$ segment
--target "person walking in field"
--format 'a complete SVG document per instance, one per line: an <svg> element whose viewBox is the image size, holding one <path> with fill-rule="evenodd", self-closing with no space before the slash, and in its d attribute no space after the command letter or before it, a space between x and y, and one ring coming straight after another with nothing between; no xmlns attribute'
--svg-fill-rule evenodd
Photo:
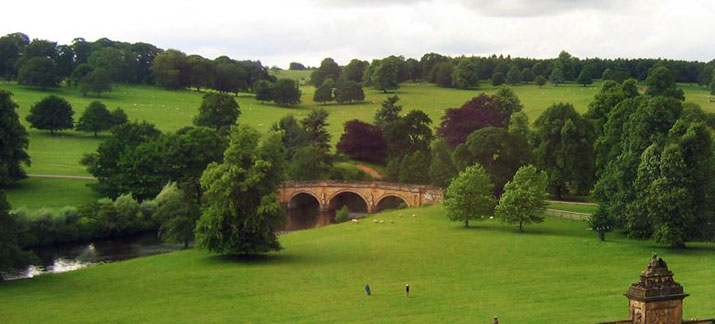
<svg viewBox="0 0 715 324"><path fill-rule="evenodd" d="M364 290L365 288L366 295L369 296L371 295L370 287L369 284L366 284Z"/></svg>
<svg viewBox="0 0 715 324"><path fill-rule="evenodd" d="M405 288L406 297L409 297L410 287L408 283L407 285L406 283Z"/></svg>

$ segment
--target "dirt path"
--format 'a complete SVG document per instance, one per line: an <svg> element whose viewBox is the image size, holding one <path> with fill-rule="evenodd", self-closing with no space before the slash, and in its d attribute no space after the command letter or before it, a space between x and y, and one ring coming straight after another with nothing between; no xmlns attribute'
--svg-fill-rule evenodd
<svg viewBox="0 0 715 324"><path fill-rule="evenodd" d="M69 179L90 180L97 180L96 178L89 176L82 176L62 175L54 175L34 174L28 174L28 177L35 178L44 178L65 179Z"/></svg>
<svg viewBox="0 0 715 324"><path fill-rule="evenodd" d="M367 173L372 177L376 179L382 179L383 177L383 175L376 170L367 166L353 163L352 165L361 170Z"/></svg>

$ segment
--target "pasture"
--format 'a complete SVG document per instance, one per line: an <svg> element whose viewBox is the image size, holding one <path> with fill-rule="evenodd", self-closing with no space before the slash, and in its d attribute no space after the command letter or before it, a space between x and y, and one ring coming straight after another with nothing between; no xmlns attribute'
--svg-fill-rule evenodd
<svg viewBox="0 0 715 324"><path fill-rule="evenodd" d="M42 276L33 279L2 283L0 290L0 318L9 323L47 323L51 322L172 323L279 322L302 323L353 322L440 322L489 323L495 314L504 323L588 323L627 318L627 300L622 294L638 277L654 251L663 257L690 297L685 299L685 317L715 317L715 278L711 275L715 262L715 244L694 244L682 251L664 249L650 241L633 241L612 233L606 242L600 242L585 223L549 217L541 224L527 226L524 234L517 233L516 227L493 220L474 222L472 227L464 228L460 222L448 222L440 205L423 208L399 210L372 215L358 223L347 223L283 235L280 239L284 250L261 257L239 258L213 255L201 250L189 250L98 266L68 273ZM374 293L368 298L362 290L367 283ZM409 299L403 294L406 282L412 287ZM373 219L384 220L382 224L373 223Z"/></svg>
<svg viewBox="0 0 715 324"><path fill-rule="evenodd" d="M63 87L49 90L42 90L9 83L0 83L0 88L14 93L13 99L20 105L19 114L22 122L27 127L30 134L29 153L33 162L26 170L31 174L72 175L89 175L79 161L84 154L94 151L107 132L95 137L88 133L73 131L65 131L53 136L47 132L29 128L25 118L33 104L51 93L65 98L73 105L75 122L92 100L100 100L111 109L119 107L125 110L131 120L146 120L165 132L175 131L191 124L201 102L202 93L190 90L170 91L148 86L116 85L113 91L100 97L84 97L74 88ZM302 103L295 107L281 107L274 104L256 101L251 94L240 94L236 99L242 109L238 122L251 125L262 132L268 131L271 125L287 114L292 114L299 118L306 116L314 108L323 107L330 113L328 129L332 136L332 144L338 143L345 121L356 119L372 121L375 112L386 97L390 95L366 87L366 100L360 103L346 104L329 103L325 105L314 103L312 99L314 88L310 86L302 86ZM445 108L458 107L481 92L492 93L497 90L486 82L482 82L478 90L447 89L424 83L405 83L395 92L401 99L399 103L403 106L403 114L417 108L429 114L436 128ZM586 111L589 103L597 92L600 84L585 87L576 84L548 85L541 88L533 84L512 86L524 106L524 110L532 122L549 106L556 102L570 102L581 112ZM27 206L32 208L41 207L45 192L58 185L36 187L28 198L21 193L10 192L10 201L13 207ZM715 112L715 103L709 102L710 95L706 89L695 85L685 84L680 86L686 91L686 100L697 103L707 111ZM309 77L311 71L280 71L277 76L300 79ZM73 190L73 195L81 195L81 190ZM90 190L85 187L85 195L89 198Z"/></svg>

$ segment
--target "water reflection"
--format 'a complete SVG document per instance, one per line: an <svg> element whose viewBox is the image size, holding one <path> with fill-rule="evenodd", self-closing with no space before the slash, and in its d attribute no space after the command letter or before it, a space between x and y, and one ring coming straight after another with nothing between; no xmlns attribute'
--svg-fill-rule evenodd
<svg viewBox="0 0 715 324"><path fill-rule="evenodd" d="M109 240L100 240L87 244L67 244L55 246L41 247L32 250L39 259L23 271L3 274L4 280L10 280L30 278L47 273L58 273L71 271L99 264L130 259L143 256L154 255L174 251L182 248L182 244L169 244L160 242L155 233L146 233L141 235Z"/></svg>

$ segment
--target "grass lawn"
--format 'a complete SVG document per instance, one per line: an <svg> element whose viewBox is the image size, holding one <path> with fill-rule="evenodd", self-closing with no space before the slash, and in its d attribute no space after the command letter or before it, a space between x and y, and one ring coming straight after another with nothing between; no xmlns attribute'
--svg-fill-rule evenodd
<svg viewBox="0 0 715 324"><path fill-rule="evenodd" d="M7 191L7 198L13 209L21 208L23 207L32 210L43 208L48 208L54 210L58 210L66 206L77 206L89 200L102 198L86 186L92 182L91 180L73 179L31 178L30 178L18 183L11 187Z"/></svg>
<svg viewBox="0 0 715 324"><path fill-rule="evenodd" d="M13 99L20 105L19 116L30 132L29 152L33 164L27 169L28 173L68 175L87 175L85 168L78 163L84 154L94 151L105 134L95 137L87 133L68 131L52 136L47 132L31 129L25 120L31 106L49 94L55 94L65 98L73 105L76 121L91 101L100 100L111 109L122 107L131 120L145 120L155 124L163 131L174 131L191 124L200 104L202 94L191 90L167 91L156 87L129 85L116 85L114 91L100 97L82 97L76 89L63 87L51 90L41 90L22 86L12 83L0 83L0 88L14 92ZM364 102L346 105L332 104L320 105L312 101L314 87L302 86L302 104L295 107L287 108L268 103L257 102L250 94L240 95L237 99L242 112L238 122L248 124L263 132L268 131L271 125L287 114L293 114L300 118L306 116L313 108L322 107L330 112L328 131L332 134L332 144L338 143L345 121L356 119L371 121L381 102L389 95L372 89L365 89L366 97ZM492 93L497 89L483 81L479 90L464 90L439 88L430 84L410 83L402 84L396 94L400 96L404 114L413 109L420 109L426 112L437 126L445 108L457 107L482 92ZM540 88L534 85L522 85L513 87L524 105L524 110L532 122L551 104L557 102L570 102L581 112L586 111L589 103L597 92L600 82L585 88L575 84L563 84L557 87L549 85ZM698 103L707 111L715 111L715 103L708 102L709 95L707 89L688 84L680 85L686 91L686 99ZM278 77L304 78L309 77L310 71L279 71ZM42 197L44 193L37 191L35 197Z"/></svg>
<svg viewBox="0 0 715 324"><path fill-rule="evenodd" d="M691 296L685 299L685 317L715 317L715 244L693 244L683 252L664 249L649 241L632 241L610 233L608 242L599 242L584 223L549 217L541 224L527 226L524 234L517 233L516 227L485 220L466 230L460 223L447 221L440 205L426 208L402 210L373 215L357 224L350 223L291 233L280 237L285 250L259 258L243 259L212 255L204 251L190 250L99 266L77 271L0 284L0 318L7 323L72 323L95 322L120 323L173 323L280 322L295 323L360 322L489 323L495 314L504 323L586 323L627 318L627 300L622 295L645 267L654 250L662 256ZM362 289L368 282L374 295L366 297ZM411 287L411 295L406 299L403 289L407 282ZM385 224L374 224L371 219L385 220Z"/></svg>
<svg viewBox="0 0 715 324"><path fill-rule="evenodd" d="M585 213L591 213L591 214L595 213L598 207L597 206L589 205L572 204L564 203L552 203L547 203L547 208L568 211L572 212Z"/></svg>

